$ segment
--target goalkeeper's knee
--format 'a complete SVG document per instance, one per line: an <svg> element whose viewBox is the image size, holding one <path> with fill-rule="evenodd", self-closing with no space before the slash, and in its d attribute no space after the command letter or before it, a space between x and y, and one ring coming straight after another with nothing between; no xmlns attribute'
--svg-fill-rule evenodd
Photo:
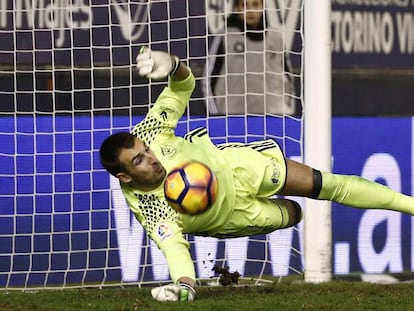
<svg viewBox="0 0 414 311"><path fill-rule="evenodd" d="M303 215L302 210L299 204L295 201L288 199L272 199L272 201L278 205L281 210L282 217L282 221L279 229L286 228L296 225L302 220Z"/></svg>
<svg viewBox="0 0 414 311"><path fill-rule="evenodd" d="M289 215L289 221L287 227L293 226L297 224L302 220L303 216L302 210L298 202L291 200L285 200L288 201L288 206L287 204Z"/></svg>

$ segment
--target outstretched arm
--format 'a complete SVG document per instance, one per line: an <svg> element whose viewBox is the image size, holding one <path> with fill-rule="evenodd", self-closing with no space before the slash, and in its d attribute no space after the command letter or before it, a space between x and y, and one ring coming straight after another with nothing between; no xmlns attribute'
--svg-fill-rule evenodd
<svg viewBox="0 0 414 311"><path fill-rule="evenodd" d="M133 128L132 133L150 146L156 135L163 134L170 135L174 135L174 130L178 122L183 115L188 104L195 86L195 79L189 67L179 61L178 57L169 54L161 51L152 51L145 47L137 57L137 67L139 75L151 79L164 79L170 76L168 86L165 87L144 119Z"/></svg>
<svg viewBox="0 0 414 311"><path fill-rule="evenodd" d="M158 227L150 236L162 251L166 259L171 277L174 283L154 288L152 291L153 298L160 301L192 301L195 297L195 292L194 288L195 284L195 274L194 265L189 250L189 243L183 236L181 228L174 222L163 222L158 225Z"/></svg>

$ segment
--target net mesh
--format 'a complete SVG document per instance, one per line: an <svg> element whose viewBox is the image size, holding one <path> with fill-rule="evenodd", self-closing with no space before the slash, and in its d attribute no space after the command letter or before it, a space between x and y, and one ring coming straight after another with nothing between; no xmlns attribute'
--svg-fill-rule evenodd
<svg viewBox="0 0 414 311"><path fill-rule="evenodd" d="M130 213L117 183L100 165L98 151L101 143L109 135L120 130L130 130L146 113L166 83L140 79L135 69L135 57L142 45L173 52L191 67L196 78L197 86L188 108L178 126L177 134L182 136L188 131L201 126L206 127L215 143L252 141L271 137L279 142L288 156L300 159L302 152L302 1L265 1L266 22L264 29L256 31L256 35L274 31L282 38L282 50L273 51L267 46L249 54L257 56L264 74L260 74L245 63L241 72L231 72L228 65L223 72L211 72L213 42L221 36L228 43L230 30L225 21L234 12L233 1L122 1L118 0L10 1L0 0L0 193L0 288L98 286L130 283L139 285L168 280L169 275L162 255ZM238 271L244 276L284 275L302 272L301 226L263 236L226 240L188 236L199 279L214 278L213 265L228 266L230 271ZM248 89L249 82L244 81L241 102L244 113L231 112L225 99L232 97L229 77L250 75L262 80L262 92L294 103L295 111L277 113L267 112L266 100L256 89ZM266 54L278 56L284 67L278 71L266 67ZM282 79L281 90L267 89L266 81L275 77ZM227 94L215 94L211 82L221 78ZM248 111L250 97L260 100L263 112ZM219 98L224 99L224 114L213 110ZM246 46L249 39L245 32L238 32ZM241 56L225 53L220 56L234 58ZM242 52L241 57L247 61L249 52Z"/></svg>

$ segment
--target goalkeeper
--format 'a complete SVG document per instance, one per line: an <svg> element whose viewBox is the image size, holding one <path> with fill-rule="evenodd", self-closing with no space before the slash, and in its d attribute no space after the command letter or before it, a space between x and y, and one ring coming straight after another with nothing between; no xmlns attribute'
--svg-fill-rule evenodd
<svg viewBox="0 0 414 311"><path fill-rule="evenodd" d="M259 141L247 144L234 143L214 146L209 138L206 129L200 128L189 133L183 138L174 135L175 126L185 111L195 85L195 79L190 69L176 57L167 53L144 48L137 57L137 67L140 75L152 79L161 79L169 77L169 85L162 92L144 119L134 127L131 133L115 133L104 141L100 149L100 159L103 166L108 172L119 179L122 191L134 215L161 250L166 258L173 283L152 289L153 298L162 301L194 300L195 296L195 269L189 250L189 244L184 237L184 233L222 238L263 234L292 226L301 221L302 213L298 202L284 198L274 199L269 197L277 194L309 197L315 199L332 201L358 208L376 208L414 214L414 198L396 192L385 186L356 176L338 175L318 170L286 158L274 140ZM167 173L175 166L188 160L197 160L206 164L215 172L219 186L217 199L213 206L202 214L194 215L179 214L168 205L164 196L163 183Z"/></svg>

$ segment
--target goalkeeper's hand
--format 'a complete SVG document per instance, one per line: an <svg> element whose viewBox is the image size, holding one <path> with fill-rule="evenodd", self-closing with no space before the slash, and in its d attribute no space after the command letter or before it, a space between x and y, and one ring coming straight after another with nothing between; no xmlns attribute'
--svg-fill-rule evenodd
<svg viewBox="0 0 414 311"><path fill-rule="evenodd" d="M190 301L194 300L195 296L195 290L189 284L183 283L179 283L177 284L170 284L153 288L151 291L152 296L155 300L162 301Z"/></svg>
<svg viewBox="0 0 414 311"><path fill-rule="evenodd" d="M175 73L179 66L180 62L178 57L174 56L162 51L153 51L147 47L142 47L136 59L139 75L143 76L147 78L156 80L166 78L169 74L171 77Z"/></svg>

